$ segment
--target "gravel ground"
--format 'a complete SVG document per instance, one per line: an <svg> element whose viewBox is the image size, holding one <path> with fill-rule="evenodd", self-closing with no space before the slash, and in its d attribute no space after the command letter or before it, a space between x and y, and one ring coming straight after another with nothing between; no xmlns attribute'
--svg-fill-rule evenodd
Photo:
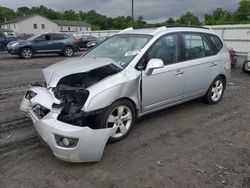
<svg viewBox="0 0 250 188"><path fill-rule="evenodd" d="M106 146L102 160L97 163L85 163L77 164L67 163L56 159L51 152L39 139L33 128L30 120L18 109L20 101L30 83L43 80L41 69L65 58L56 55L44 56L37 56L29 60L22 60L17 57L0 52L0 187L120 187L238 187L250 187L250 83L250 75L244 74L239 70L234 70L223 99L219 104L211 106L205 104L199 99L165 110L147 116L138 120L134 128L126 139L120 142Z"/></svg>

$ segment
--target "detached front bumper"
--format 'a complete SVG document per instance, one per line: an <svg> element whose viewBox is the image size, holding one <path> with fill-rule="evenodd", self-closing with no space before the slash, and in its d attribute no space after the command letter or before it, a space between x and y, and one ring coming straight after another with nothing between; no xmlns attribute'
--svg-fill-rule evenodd
<svg viewBox="0 0 250 188"><path fill-rule="evenodd" d="M57 158L65 161L74 162L92 162L99 161L102 156L104 148L110 136L116 131L115 128L97 129L92 129L87 126L83 127L76 126L62 122L57 120L57 118L60 113L60 111L52 109L50 111L47 115L40 119L33 110L33 106L42 103L39 101L44 101L44 88L41 88L41 93L39 93L39 87L29 89L31 90L35 90L37 94L35 97L28 101L24 96L20 106L20 110L24 112L30 117L33 122L35 128L38 133L42 138L49 146L52 150L54 154ZM55 135L68 138L76 139L77 143L75 147L71 148L63 147L59 146L56 140ZM52 100L48 98L48 101ZM41 100L38 99L41 98Z"/></svg>

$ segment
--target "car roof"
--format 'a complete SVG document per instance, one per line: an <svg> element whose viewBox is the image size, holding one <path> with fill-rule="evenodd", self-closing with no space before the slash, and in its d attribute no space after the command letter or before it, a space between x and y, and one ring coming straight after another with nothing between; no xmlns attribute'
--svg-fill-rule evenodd
<svg viewBox="0 0 250 188"><path fill-rule="evenodd" d="M160 33L177 32L197 32L206 33L215 34L212 29L203 27L198 27L182 26L178 27L174 26L175 27L171 27L161 26L163 27L148 28L138 29L128 28L124 30L123 30L118 34L139 34L150 35L154 36Z"/></svg>

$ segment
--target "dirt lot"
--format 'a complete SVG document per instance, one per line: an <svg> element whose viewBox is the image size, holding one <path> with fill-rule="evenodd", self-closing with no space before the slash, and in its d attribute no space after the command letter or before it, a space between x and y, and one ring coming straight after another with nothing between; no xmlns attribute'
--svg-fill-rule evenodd
<svg viewBox="0 0 250 188"><path fill-rule="evenodd" d="M0 53L0 187L120 187L238 187L250 187L250 75L243 74L240 70L233 71L232 79L228 85L223 100L218 105L210 106L205 104L200 100L192 101L176 107L153 114L138 120L130 135L124 141L106 146L102 160L97 163L91 163L73 164L60 161L55 158L49 149L42 144L33 128L30 120L25 117L18 109L20 101L30 83L43 80L41 69L64 58L52 55L48 57L42 56L27 60L23 60L5 53Z"/></svg>

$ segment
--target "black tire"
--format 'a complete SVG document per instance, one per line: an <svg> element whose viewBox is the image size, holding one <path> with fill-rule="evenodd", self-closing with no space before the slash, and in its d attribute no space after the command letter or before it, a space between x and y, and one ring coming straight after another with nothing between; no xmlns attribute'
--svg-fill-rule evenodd
<svg viewBox="0 0 250 188"><path fill-rule="evenodd" d="M108 142L110 143L117 142L124 139L130 132L134 124L136 116L135 108L134 107L132 103L127 100L122 99L115 102L107 108L104 113L101 114L100 121L101 128L109 128L114 126L118 126L117 129L116 133L109 138ZM124 108L124 112L122 113L126 113L127 108L129 109L131 113L131 120L125 121L125 120L122 122L122 125L126 127L127 125L128 127L123 135L122 130L122 129L119 128L122 126L118 125L114 125L117 124L119 124L118 119L116 119L117 122L113 124L112 122L108 122L108 119L112 113L113 116L116 112L119 113L117 108L125 106L126 108ZM122 115L120 118L120 121L122 121ZM128 114L127 112L124 117ZM126 123L124 124L123 124L124 122ZM117 113L117 117L118 115Z"/></svg>
<svg viewBox="0 0 250 188"><path fill-rule="evenodd" d="M212 82L212 83L209 88L206 94L203 98L206 103L211 105L216 104L220 102L223 96L224 92L226 88L226 81L223 77L219 76ZM220 90L218 89L219 87L220 89L219 84L218 87L215 87L217 86L215 85L219 83L220 84L222 84L222 89L220 93Z"/></svg>
<svg viewBox="0 0 250 188"><path fill-rule="evenodd" d="M28 59L32 58L33 54L33 50L31 48L25 47L23 49L22 47L20 54L21 58Z"/></svg>
<svg viewBox="0 0 250 188"><path fill-rule="evenodd" d="M68 57L72 57L74 54L74 49L72 47L68 46L69 47L65 47L63 52L64 56Z"/></svg>
<svg viewBox="0 0 250 188"><path fill-rule="evenodd" d="M247 60L243 65L242 67L242 71L245 73L250 73L246 68L247 64Z"/></svg>

